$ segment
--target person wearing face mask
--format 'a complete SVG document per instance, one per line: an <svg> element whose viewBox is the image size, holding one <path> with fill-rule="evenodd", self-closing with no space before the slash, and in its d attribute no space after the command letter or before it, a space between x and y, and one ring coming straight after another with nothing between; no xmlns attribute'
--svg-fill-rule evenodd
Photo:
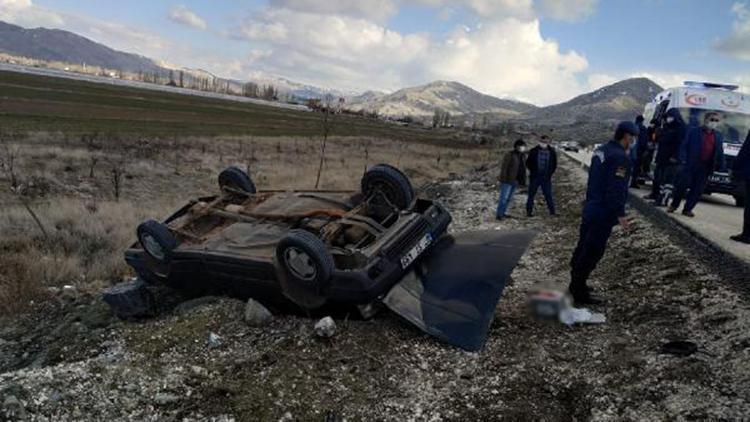
<svg viewBox="0 0 750 422"><path fill-rule="evenodd" d="M721 116L715 112L710 112L705 115L703 126L690 129L680 146L679 159L684 167L679 178L671 205L668 209L668 213L674 213L680 206L682 200L686 198L686 202L683 209L682 214L688 217L695 217L693 211L705 188L708 178L715 170L726 171L726 164L723 147L723 136L717 129L721 121Z"/></svg>
<svg viewBox="0 0 750 422"><path fill-rule="evenodd" d="M571 260L571 279L569 291L577 305L593 305L600 304L601 300L593 296L587 282L590 275L604 255L613 227L619 224L627 230L630 224L624 212L628 194L628 184L632 171L628 151L641 132L635 123L626 121L618 124L613 140L601 146L594 152L589 171L587 191L580 229L580 236Z"/></svg>
<svg viewBox="0 0 750 422"><path fill-rule="evenodd" d="M651 193L646 199L654 200L656 206L665 206L670 199L674 188L674 181L675 177L679 172L679 150L681 142L685 138L686 126L678 109L669 109L666 114L663 127L658 133L657 137L656 168Z"/></svg>
<svg viewBox="0 0 750 422"><path fill-rule="evenodd" d="M541 187L550 215L556 215L554 200L552 190L552 176L556 170L557 166L557 156L555 151L550 146L550 140L546 135L542 135L539 145L531 149L526 160L526 166L529 171L529 178L528 197L526 206L527 216L532 217L534 209L534 202L538 189Z"/></svg>
<svg viewBox="0 0 750 422"><path fill-rule="evenodd" d="M500 185L499 192L500 190L498 205L496 212L496 219L501 220L508 217L507 210L512 200L518 185L525 185L526 177L526 171L524 165L526 146L525 142L521 138L514 143L514 149L505 155L502 162L499 178Z"/></svg>

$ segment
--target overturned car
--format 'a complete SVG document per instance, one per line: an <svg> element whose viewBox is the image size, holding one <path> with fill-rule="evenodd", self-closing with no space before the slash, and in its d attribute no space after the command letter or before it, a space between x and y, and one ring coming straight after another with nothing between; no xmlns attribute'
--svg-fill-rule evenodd
<svg viewBox="0 0 750 422"><path fill-rule="evenodd" d="M194 199L161 223L151 220L138 225L136 242L125 251L125 260L146 283L163 284L197 295L222 294L239 298L252 298L275 310L309 314L345 309L347 314L355 308L366 318L372 316L380 303L430 335L466 350L478 350L483 346L506 282L535 235L531 232L489 230L446 234L452 217L439 203L417 197L407 177L395 167L381 164L369 169L362 178L360 191L258 191L248 174L232 166L219 175L220 195ZM104 292L104 299L121 317L133 317L152 307L152 298L142 281L114 286Z"/></svg>
<svg viewBox="0 0 750 422"><path fill-rule="evenodd" d="M446 230L452 220L450 214L437 203L416 197L410 181L404 174L392 166L381 164L371 168L361 177L361 191L258 191L247 173L232 166L219 174L220 195L194 199L163 222L151 220L143 223L137 229L138 240L125 253L125 259L143 280L152 283L161 283L198 294L209 293L254 298L275 307L291 305L308 311L330 304L367 305L387 293L394 284L401 280L418 257L426 252Z"/></svg>

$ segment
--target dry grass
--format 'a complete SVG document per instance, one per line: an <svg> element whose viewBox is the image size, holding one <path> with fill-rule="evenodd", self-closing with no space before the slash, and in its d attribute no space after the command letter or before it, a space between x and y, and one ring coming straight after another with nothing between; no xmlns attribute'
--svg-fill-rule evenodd
<svg viewBox="0 0 750 422"><path fill-rule="evenodd" d="M121 253L135 238L134 231L137 224L147 218L162 218L189 198L216 192L216 176L220 170L232 164L248 170L260 189L313 189L319 160L319 140L312 138L257 138L243 137L178 139L102 138L94 151L79 140L44 134L13 141L20 147L19 172L28 198L50 236L46 238L9 187L8 179L0 178L0 218L0 315L18 311L31 301L43 295L47 287L72 284L83 290L97 290L130 274ZM456 172L461 172L488 160L491 151L472 147L451 148L427 143L410 143L385 139L348 137L330 139L321 181L321 189L357 189L365 167L382 162L399 166L411 177L415 185ZM109 175L114 165L122 165L124 170L122 193L120 201L115 201ZM92 154L97 159L93 178L89 177Z"/></svg>
<svg viewBox="0 0 750 422"><path fill-rule="evenodd" d="M122 258L122 252L134 238L134 227L145 218L158 215L167 205L162 203L155 207L141 207L132 202L103 202L95 205L90 201L77 200L72 198L58 198L44 203L36 203L35 210L50 236L46 238L23 207L15 206L4 208L0 217L0 315L21 310L32 300L44 294L47 287L60 287L64 285L73 285L85 290L97 289L119 280L130 273Z"/></svg>

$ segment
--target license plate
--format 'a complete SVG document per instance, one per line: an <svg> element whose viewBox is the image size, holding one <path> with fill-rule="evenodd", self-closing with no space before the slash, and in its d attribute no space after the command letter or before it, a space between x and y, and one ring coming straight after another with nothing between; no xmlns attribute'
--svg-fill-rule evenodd
<svg viewBox="0 0 750 422"><path fill-rule="evenodd" d="M729 177L727 176L721 176L713 175L709 177L709 180L714 183L726 184L730 183Z"/></svg>
<svg viewBox="0 0 750 422"><path fill-rule="evenodd" d="M401 259L401 265L404 270L415 261L429 246L432 243L433 239L431 234L427 234L405 255Z"/></svg>

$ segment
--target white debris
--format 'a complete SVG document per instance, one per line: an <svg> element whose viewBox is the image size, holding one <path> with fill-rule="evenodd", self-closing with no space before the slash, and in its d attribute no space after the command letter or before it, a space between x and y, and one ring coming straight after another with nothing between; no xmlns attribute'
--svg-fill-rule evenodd
<svg viewBox="0 0 750 422"><path fill-rule="evenodd" d="M599 313L593 313L585 308L575 308L569 307L560 311L559 316L559 321L569 326L576 324L601 324L606 322L606 315Z"/></svg>
<svg viewBox="0 0 750 422"><path fill-rule="evenodd" d="M326 338L330 338L334 336L336 332L336 325L333 319L329 316L320 320L315 324L314 329L316 333L319 337Z"/></svg>
<svg viewBox="0 0 750 422"><path fill-rule="evenodd" d="M217 348L221 346L222 344L222 340L220 336L212 332L210 332L208 337L207 344L209 348Z"/></svg>

